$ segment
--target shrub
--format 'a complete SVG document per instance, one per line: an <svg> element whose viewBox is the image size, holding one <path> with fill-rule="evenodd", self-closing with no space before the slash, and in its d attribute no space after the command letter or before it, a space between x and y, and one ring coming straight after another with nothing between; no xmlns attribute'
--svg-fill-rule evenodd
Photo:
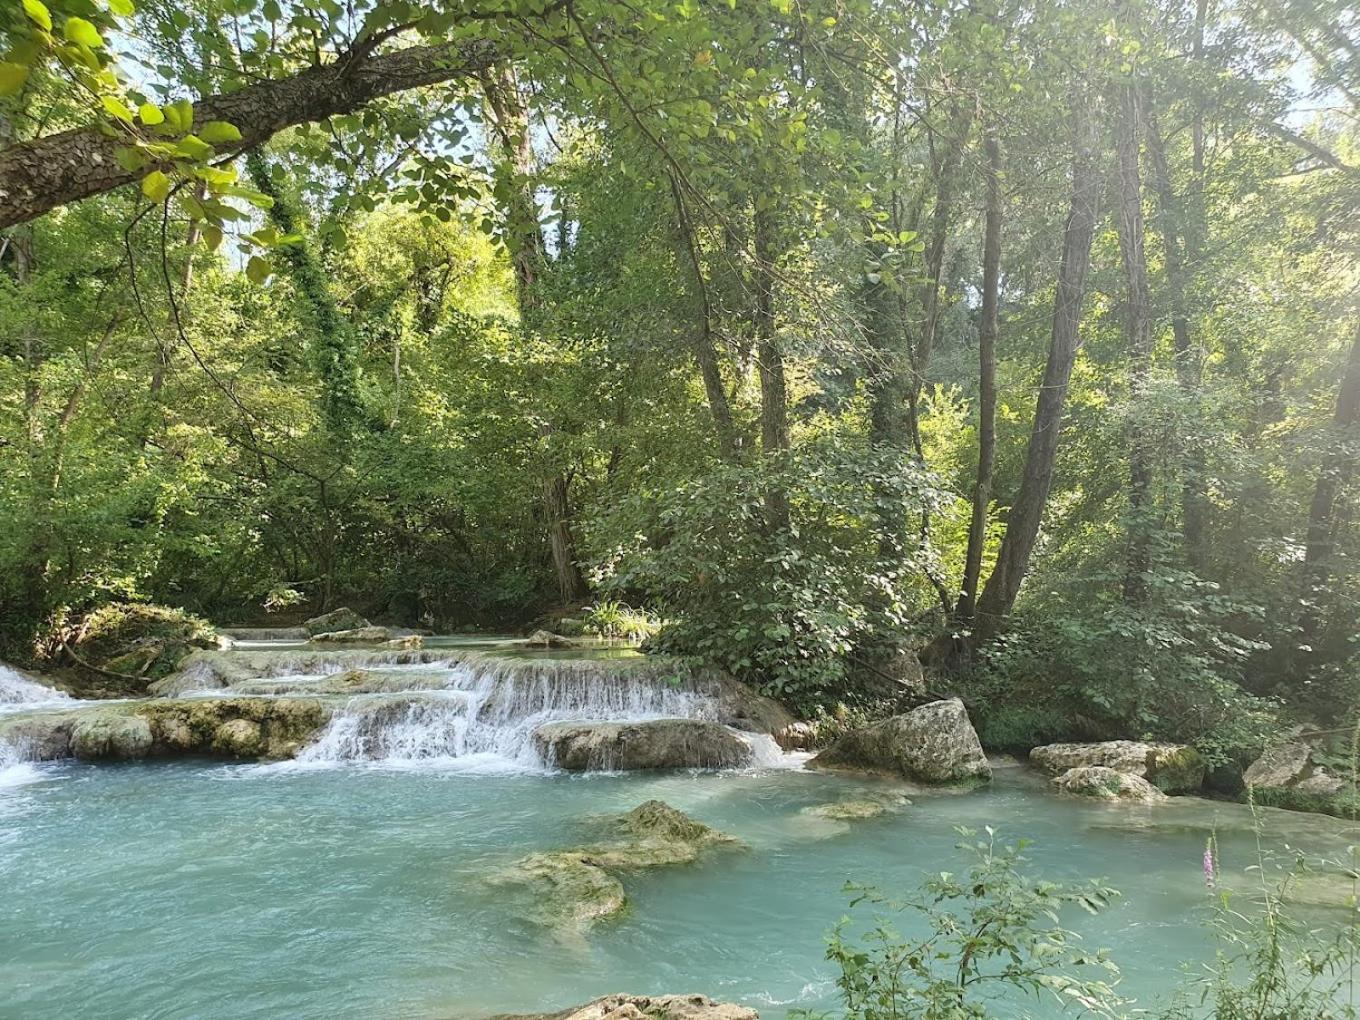
<svg viewBox="0 0 1360 1020"><path fill-rule="evenodd" d="M973 830L957 830L968 841L958 846L974 860L965 876L942 873L927 879L913 898L895 903L870 888L847 886L855 894L850 907L867 903L878 909L873 926L861 938L851 936L851 920L845 917L829 934L827 957L839 967L838 987L845 1017L860 1020L897 1020L908 1016L925 1020L961 1020L990 1017L989 1002L1015 993L1047 997L1055 1008L1113 1017L1120 1001L1112 989L1119 972L1107 952L1082 950L1079 936L1057 924L1060 911L1073 906L1095 913L1119 893L1095 881L1084 886L1063 886L1032 878L1024 870L1023 844L999 845L990 827L981 840ZM891 917L905 913L925 922L928 932L924 937L906 937L899 931Z"/></svg>
<svg viewBox="0 0 1360 1020"><path fill-rule="evenodd" d="M885 518L913 521L922 509L937 507L942 497L933 477L910 461L823 439L794 452L785 462L722 466L671 492L642 494L593 525L594 535L629 535L626 541L599 552L601 584L616 591L640 593L667 621L651 643L654 648L717 666L772 693L791 696L807 708L844 685L849 669L848 658L855 649L901 641L914 615L932 598L924 576L932 554L910 527L906 547L880 541ZM787 529L772 527L766 499L775 490L787 493L791 523Z"/></svg>

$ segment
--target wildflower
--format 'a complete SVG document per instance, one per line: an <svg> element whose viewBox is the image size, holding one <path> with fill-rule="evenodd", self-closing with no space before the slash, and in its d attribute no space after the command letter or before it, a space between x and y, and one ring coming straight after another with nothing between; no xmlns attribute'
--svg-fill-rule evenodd
<svg viewBox="0 0 1360 1020"><path fill-rule="evenodd" d="M1218 851L1215 835L1210 835L1206 841L1202 863L1206 886L1211 889L1215 887L1218 869Z"/></svg>

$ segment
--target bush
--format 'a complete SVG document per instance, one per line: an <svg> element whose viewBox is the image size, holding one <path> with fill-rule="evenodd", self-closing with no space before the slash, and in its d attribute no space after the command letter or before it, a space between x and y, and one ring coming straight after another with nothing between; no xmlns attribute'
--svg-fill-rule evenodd
<svg viewBox="0 0 1360 1020"><path fill-rule="evenodd" d="M794 452L784 464L725 465L671 492L642 494L593 525L594 535L630 536L627 541L599 552L602 585L620 592L639 593L666 621L650 646L723 669L774 694L789 696L809 708L844 685L856 649L901 642L913 616L933 598L924 579L931 551L914 537L908 549L880 541L886 517L912 522L923 509L936 508L942 498L934 478L912 462L823 439ZM791 523L787 530L772 527L765 503L770 492L787 492Z"/></svg>
<svg viewBox="0 0 1360 1020"><path fill-rule="evenodd" d="M602 601L586 608L581 626L582 633L610 639L621 639L640 643L658 632L661 624L646 612L635 610L618 600Z"/></svg>
<svg viewBox="0 0 1360 1020"><path fill-rule="evenodd" d="M1245 693L1240 682L1250 656L1268 646L1240 636L1233 626L1259 615L1260 609L1223 598L1214 584L1184 573L1164 571L1149 580L1148 598L1139 606L1124 601L1113 578L1097 578L1051 597L1018 618L1014 628L984 649L974 674L963 681L960 689L976 706L984 729L1000 730L1003 739L1020 741L1028 725L1035 740L1140 737L1205 743L1206 756L1216 765L1241 750L1236 741L1253 746L1272 717L1272 703ZM1045 717L1065 722L1043 725Z"/></svg>
<svg viewBox="0 0 1360 1020"><path fill-rule="evenodd" d="M1097 882L1082 886L1063 886L1032 878L1024 872L1023 844L999 845L990 827L982 840L972 841L976 831L958 829L968 841L958 846L975 860L965 877L944 873L928 878L914 897L901 903L888 900L870 888L847 886L855 895L851 908L867 903L879 909L872 928L860 939L850 936L851 919L843 919L829 935L827 957L838 966L843 1016L860 1020L898 1020L907 1016L924 1020L962 1020L992 1016L988 1004L1010 993L1047 997L1056 1012L1070 1010L1111 1017L1120 1002L1112 987L1120 972L1105 950L1087 951L1079 947L1080 936L1057 925L1059 912L1073 906L1094 913L1119 894ZM904 912L926 922L928 933L922 938L904 937L891 918Z"/></svg>

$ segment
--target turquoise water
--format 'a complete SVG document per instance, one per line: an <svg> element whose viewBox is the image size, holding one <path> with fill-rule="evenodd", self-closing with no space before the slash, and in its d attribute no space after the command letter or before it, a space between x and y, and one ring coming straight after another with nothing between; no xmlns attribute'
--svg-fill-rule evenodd
<svg viewBox="0 0 1360 1020"><path fill-rule="evenodd" d="M1105 876L1126 896L1100 918L1070 918L1092 945L1111 945L1124 969L1123 991L1148 1005L1175 983L1180 967L1208 956L1201 860L1206 832L1218 825L1223 868L1238 879L1255 858L1241 807L1191 800L1156 809L1109 807L1053 798L1029 771L1003 767L991 789L966 795L912 794L913 804L899 813L848 825L809 818L802 808L895 787L791 769L736 773L565 776L480 774L443 765L415 768L260 766L180 763L113 766L20 765L0 774L0 970L0 1018L455 1018L558 1008L609 992L705 992L780 1017L790 1008L833 1005L832 971L823 958L823 933L844 911L847 878L903 893L929 872L964 868L953 826L990 826L1037 841L1030 851L1036 871L1055 879ZM625 877L631 909L582 938L558 937L517 918L481 878L527 852L580 842L583 818L627 810L655 796L747 841L749 851L714 853L696 865ZM1269 812L1274 837L1322 853L1340 853L1348 837L1340 821ZM1319 924L1341 923L1336 910L1319 910Z"/></svg>

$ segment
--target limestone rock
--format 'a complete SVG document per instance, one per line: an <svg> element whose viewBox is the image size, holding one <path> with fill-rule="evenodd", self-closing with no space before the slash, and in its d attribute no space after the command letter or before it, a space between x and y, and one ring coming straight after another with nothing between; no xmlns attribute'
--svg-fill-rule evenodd
<svg viewBox="0 0 1360 1020"><path fill-rule="evenodd" d="M211 748L218 753L240 758L253 758L261 756L263 749L262 729L259 723L245 718L235 718L220 724L214 731Z"/></svg>
<svg viewBox="0 0 1360 1020"><path fill-rule="evenodd" d="M729 1003L716 1002L704 995L637 996L622 994L614 994L555 1013L496 1017L491 1020L639 1020L643 1018L650 1020L759 1020L759 1014L753 1009Z"/></svg>
<svg viewBox="0 0 1360 1020"><path fill-rule="evenodd" d="M391 640L391 633L388 628L377 626L364 626L356 628L315 633L309 639L309 643L324 644L384 644Z"/></svg>
<svg viewBox="0 0 1360 1020"><path fill-rule="evenodd" d="M78 717L72 712L54 712L7 716L0 716L0 743L21 749L24 759L35 761L48 761L69 757L72 732Z"/></svg>
<svg viewBox="0 0 1360 1020"><path fill-rule="evenodd" d="M535 745L542 759L568 771L625 770L676 768L728 768L748 765L754 756L751 747L738 734L718 723L689 719L663 719L637 722L561 722L544 725L534 733Z"/></svg>
<svg viewBox="0 0 1360 1020"><path fill-rule="evenodd" d="M348 607L343 607L305 621L302 628L310 638L320 634L347 631L369 627L369 621L361 615Z"/></svg>
<svg viewBox="0 0 1360 1020"><path fill-rule="evenodd" d="M924 783L951 784L988 781L992 772L961 700L951 699L930 703L846 734L810 762L808 767L868 771L897 775Z"/></svg>
<svg viewBox="0 0 1360 1020"><path fill-rule="evenodd" d="M533 632L525 642L525 647L533 649L567 649L577 647L577 643L567 638L549 631L540 629Z"/></svg>
<svg viewBox="0 0 1360 1020"><path fill-rule="evenodd" d="M96 760L134 760L146 757L151 751L154 741L150 723L143 717L122 712L97 712L81 718L75 723L71 737L71 751L76 758Z"/></svg>
<svg viewBox="0 0 1360 1020"><path fill-rule="evenodd" d="M1101 800L1146 803L1154 803L1166 800L1166 795L1145 779L1131 773L1103 766L1077 766L1067 770L1052 780L1058 792Z"/></svg>
<svg viewBox="0 0 1360 1020"><path fill-rule="evenodd" d="M385 648L402 650L405 649L419 649L423 647L423 637L418 634L408 634L388 639L384 644Z"/></svg>
<svg viewBox="0 0 1360 1020"><path fill-rule="evenodd" d="M1203 785L1206 769L1203 759L1192 747L1171 743L1118 740L1105 742L1053 744L1034 748L1030 753L1030 762L1049 775L1055 776L1077 767L1098 767L1107 768L1146 779L1165 793L1190 793L1198 791Z"/></svg>
<svg viewBox="0 0 1360 1020"><path fill-rule="evenodd" d="M1269 747L1244 773L1243 779L1246 786L1268 788L1282 788L1292 786L1307 776L1311 770L1311 747L1302 741L1292 740Z"/></svg>
<svg viewBox="0 0 1360 1020"><path fill-rule="evenodd" d="M865 799L863 800L848 800L806 807L801 813L808 816L835 821L857 821L880 817L889 811L892 805L884 799ZM905 798L898 798L897 804L902 805L908 803Z"/></svg>
<svg viewBox="0 0 1360 1020"><path fill-rule="evenodd" d="M490 885L516 893L521 914L533 922L561 932L579 932L596 921L619 912L627 905L622 886L614 873L691 863L707 848L721 845L736 846L740 842L687 816L663 802L652 800L606 823L609 840L598 845L553 852L531 854L490 878Z"/></svg>

